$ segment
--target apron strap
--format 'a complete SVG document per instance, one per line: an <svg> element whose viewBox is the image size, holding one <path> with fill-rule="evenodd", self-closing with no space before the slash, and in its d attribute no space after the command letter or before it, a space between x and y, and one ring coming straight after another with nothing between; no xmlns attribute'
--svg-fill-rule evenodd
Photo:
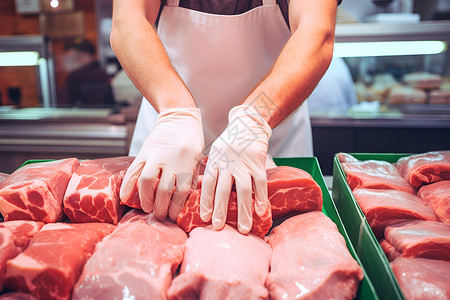
<svg viewBox="0 0 450 300"><path fill-rule="evenodd" d="M262 3L263 1L263 6L275 6L276 4L276 0L263 0Z"/></svg>
<svg viewBox="0 0 450 300"><path fill-rule="evenodd" d="M179 0L167 0L167 1L166 5L169 6L178 7L179 5Z"/></svg>

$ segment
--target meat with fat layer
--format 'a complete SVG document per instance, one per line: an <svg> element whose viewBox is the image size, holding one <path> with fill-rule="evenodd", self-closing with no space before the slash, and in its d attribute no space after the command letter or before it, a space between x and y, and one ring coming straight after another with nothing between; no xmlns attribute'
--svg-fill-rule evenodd
<svg viewBox="0 0 450 300"><path fill-rule="evenodd" d="M70 180L64 198L64 212L72 222L104 222L113 224L117 224L124 212L125 206L121 205L119 194L122 181L126 171L133 161L135 157L124 156L120 157L106 158L82 161Z"/></svg>
<svg viewBox="0 0 450 300"><path fill-rule="evenodd" d="M417 194L417 196L421 198L426 205L433 209L435 213L440 219L443 222L450 224L450 181L448 180L434 183L421 187Z"/></svg>
<svg viewBox="0 0 450 300"><path fill-rule="evenodd" d="M4 222L0 223L0 293L3 289L3 286L6 269L6 262L11 259L15 257L20 253L28 246L29 242L34 235L44 226L44 222L26 221L21 221L12 221Z"/></svg>
<svg viewBox="0 0 450 300"><path fill-rule="evenodd" d="M348 251L344 237L340 234L335 224L321 212L313 211L291 217L278 226L274 228L266 240L274 250L271 258L270 271L265 284L270 294L270 299L353 299L356 295L360 283L364 275L362 269Z"/></svg>
<svg viewBox="0 0 450 300"><path fill-rule="evenodd" d="M278 219L290 215L314 210L321 211L323 201L322 192L320 187L310 174L303 170L297 168L286 166L278 166L278 167L266 170L267 178L268 197L270 205L263 216L258 216L253 210L253 224L251 232L256 235L262 237L268 233L272 225L272 220ZM192 192L177 220L177 224L187 232L189 232L196 227L209 225L212 222L203 222L200 217L200 200L201 190L197 189L196 191ZM229 201L226 223L237 228L237 202L236 191L232 190Z"/></svg>
<svg viewBox="0 0 450 300"><path fill-rule="evenodd" d="M423 185L444 180L450 180L450 150L448 151L435 151L403 157L398 160L395 164L401 175L413 186L417 188Z"/></svg>
<svg viewBox="0 0 450 300"><path fill-rule="evenodd" d="M173 280L168 292L168 299L202 299L206 300L245 299L268 299L268 292L264 286L264 282L269 270L271 251L270 246L258 237L252 234L245 235L241 234L233 227L226 225L222 231L215 231L210 224L206 227L199 227L192 230L185 244L186 248L179 275Z"/></svg>
<svg viewBox="0 0 450 300"><path fill-rule="evenodd" d="M387 226L385 230L385 238L403 257L418 257L450 261L450 225L440 222L417 220L411 220Z"/></svg>
<svg viewBox="0 0 450 300"><path fill-rule="evenodd" d="M63 218L63 214L62 203L64 194L71 176L80 163L77 158L67 158L67 159L45 162L29 164L18 169L0 183L0 211L6 221L13 220L29 220L42 221L46 223L55 222Z"/></svg>
<svg viewBox="0 0 450 300"><path fill-rule="evenodd" d="M375 235L379 239L383 238L384 230L387 225L398 222L399 219L419 219L431 221L437 221L437 218L432 209L425 205L419 197L402 191L381 189L366 189L362 188L353 192L354 196L366 217L366 219Z"/></svg>
<svg viewBox="0 0 450 300"><path fill-rule="evenodd" d="M7 261L5 287L13 291L30 293L42 300L47 299L69 299L74 284L78 278L86 261L93 251L96 244L114 229L113 225L105 223L81 223L77 224L61 223L53 223L51 224L46 224L32 239L27 249L13 259Z"/></svg>
<svg viewBox="0 0 450 300"><path fill-rule="evenodd" d="M420 258L404 258L402 257L395 260L390 264L402 291L406 299L411 300L446 300L450 299L450 262Z"/></svg>
<svg viewBox="0 0 450 300"><path fill-rule="evenodd" d="M121 220L115 230L98 244L94 252L85 265L82 273L74 288L71 300L84 299L103 299L116 300L123 299L126 294L127 299L141 300L152 299L166 299L167 290L172 280L172 277L182 260L184 249L184 244L187 238L187 234L175 224L169 221L158 221L152 213L148 214L135 210L131 210Z"/></svg>
<svg viewBox="0 0 450 300"><path fill-rule="evenodd" d="M361 161L355 158L351 159L352 155L341 153L338 157L344 161L341 165L346 176L346 180L350 187L353 191L360 188L385 189L389 189L398 190L410 193L415 195L415 189L401 175L395 166L389 162L378 160L371 160Z"/></svg>

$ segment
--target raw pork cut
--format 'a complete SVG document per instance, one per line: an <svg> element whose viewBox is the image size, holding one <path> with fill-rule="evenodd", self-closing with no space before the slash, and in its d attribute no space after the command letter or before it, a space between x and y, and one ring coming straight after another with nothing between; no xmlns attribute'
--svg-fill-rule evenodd
<svg viewBox="0 0 450 300"><path fill-rule="evenodd" d="M399 252L405 257L418 257L450 261L450 225L445 223L419 220L411 220L387 226L385 230L385 239Z"/></svg>
<svg viewBox="0 0 450 300"><path fill-rule="evenodd" d="M322 210L322 192L320 187L308 173L300 169L287 166L281 166L266 170L267 175L268 197L271 209L265 212L264 216L260 217L253 211L253 225L251 232L261 237L268 233L272 225L272 219L278 219L290 215L315 210L319 211ZM209 225L211 222L206 223L201 220L199 213L200 207L199 208L201 190L198 189L191 194L177 220L177 224L187 232L189 232L196 227ZM233 188L230 197L226 223L234 227L237 227L237 202L236 193Z"/></svg>
<svg viewBox="0 0 450 300"><path fill-rule="evenodd" d="M333 222L321 212L314 211L298 215L285 220L282 224L274 228L266 240L273 249L270 272L266 281L266 286L269 290L271 299L353 299L356 295L360 283L364 275L361 268L348 251L345 240Z"/></svg>
<svg viewBox="0 0 450 300"><path fill-rule="evenodd" d="M384 233L384 229L389 223L398 222L398 219L419 219L433 221L437 221L437 218L432 209L422 203L422 200L417 196L404 192L395 190L375 189L366 189L362 188L353 192L354 196L366 217L367 221L378 239L382 238Z"/></svg>
<svg viewBox="0 0 450 300"><path fill-rule="evenodd" d="M442 221L450 225L450 181L446 181L442 181L431 184L421 187L417 194L417 196L421 198L426 205L433 209L435 213L440 219Z"/></svg>
<svg viewBox="0 0 450 300"><path fill-rule="evenodd" d="M444 180L450 180L450 151L434 151L400 158L395 164L402 176L412 185L417 188L424 184L427 184Z"/></svg>
<svg viewBox="0 0 450 300"><path fill-rule="evenodd" d="M402 257L395 260L390 264L395 275L399 283L401 289L407 300L446 300L450 299L450 262L418 258L404 258Z"/></svg>
<svg viewBox="0 0 450 300"><path fill-rule="evenodd" d="M25 293L11 292L1 295L0 296L0 300L37 300L39 299L30 294Z"/></svg>
<svg viewBox="0 0 450 300"><path fill-rule="evenodd" d="M93 251L95 246L100 240L114 229L113 225L105 223L82 223L78 224L58 223L47 224L34 236L26 250L7 263L5 287L13 291L17 291L30 293L41 299L69 299L72 288L81 273L84 264Z"/></svg>
<svg viewBox="0 0 450 300"><path fill-rule="evenodd" d="M349 185L351 190L355 190L359 188L388 189L398 190L410 193L415 195L415 190L400 174L396 167L392 164L388 162L379 160L371 160L361 161L355 158L351 159L352 155L340 153L339 159L345 161L341 164L346 176L346 180Z"/></svg>
<svg viewBox="0 0 450 300"><path fill-rule="evenodd" d="M401 256L401 253L396 250L394 246L393 246L388 242L384 239L380 241L380 245L386 256L390 262Z"/></svg>
<svg viewBox="0 0 450 300"><path fill-rule="evenodd" d="M211 224L211 221L207 222L203 222L200 217L200 202L201 190L198 189L191 193L189 197L186 201L182 211L177 218L177 224L185 231L189 233L195 228L199 227L203 227ZM260 237L264 237L269 231L272 225L272 218L270 206L267 205L265 214L261 217L257 215L252 206L253 224L250 232ZM237 198L236 191L231 191L228 207L226 223L236 228L237 228L238 213L237 204ZM252 201L254 201L253 197Z"/></svg>
<svg viewBox="0 0 450 300"><path fill-rule="evenodd" d="M0 184L0 211L4 217L5 221L14 220L29 220L42 221L47 223L57 221L63 217L62 208L63 197L69 180L79 163L78 159L74 158L69 158L60 160L30 164L24 166L18 169Z"/></svg>
<svg viewBox="0 0 450 300"><path fill-rule="evenodd" d="M115 230L96 246L95 252L89 259L85 265L79 280L75 286L71 300L84 299L103 299L116 300L123 299L125 294L128 299L166 299L166 293L175 272L183 258L184 244L187 238L187 234L175 224L167 220L163 222L158 220L151 214L147 214L133 209L124 216Z"/></svg>
<svg viewBox="0 0 450 300"><path fill-rule="evenodd" d="M20 253L27 247L30 240L42 227L44 224L43 222L27 221L9 221L0 223L0 291L2 291L3 287L5 272L6 262L11 259L15 257Z"/></svg>
<svg viewBox="0 0 450 300"><path fill-rule="evenodd" d="M185 244L186 248L179 275L173 280L168 292L168 299L203 299L207 300L244 299L268 299L268 290L263 286L269 270L271 251L270 246L258 237L252 234L245 235L241 234L234 228L226 224L222 231L214 231L211 225L206 227L199 227L192 230Z"/></svg>
<svg viewBox="0 0 450 300"><path fill-rule="evenodd" d="M123 156L121 157L107 158L82 161L70 180L64 198L64 212L72 222L105 222L113 224L117 224L124 212L126 206L120 205L119 193L121 184L126 171L133 161L134 157Z"/></svg>
<svg viewBox="0 0 450 300"><path fill-rule="evenodd" d="M4 181L9 175L10 174L5 173L1 173L0 171L0 182Z"/></svg>

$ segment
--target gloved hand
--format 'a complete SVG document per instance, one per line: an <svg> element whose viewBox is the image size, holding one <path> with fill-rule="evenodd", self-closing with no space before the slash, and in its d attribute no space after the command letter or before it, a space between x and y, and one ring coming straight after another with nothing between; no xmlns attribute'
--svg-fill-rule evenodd
<svg viewBox="0 0 450 300"><path fill-rule="evenodd" d="M155 216L162 221L169 215L170 219L175 222L184 205L193 185L197 185L196 180L204 146L204 141L200 110L196 108L178 108L161 110L153 130L146 140L137 156L127 171L120 190L120 198L126 198L132 191L134 186L138 180L140 202L142 209L146 212L154 211Z"/></svg>
<svg viewBox="0 0 450 300"><path fill-rule="evenodd" d="M255 212L261 216L265 213L268 201L267 190L267 180L265 167L268 143L272 130L265 120L251 107L246 105L239 105L229 111L229 123L227 127L212 145L205 170L202 185L202 191L200 203L200 215L202 220L206 222L212 219L213 228L219 230L223 228L227 217L228 203L232 187L234 181L236 187L238 210L238 230L242 233L248 233L252 227L252 187L254 187L255 195Z"/></svg>

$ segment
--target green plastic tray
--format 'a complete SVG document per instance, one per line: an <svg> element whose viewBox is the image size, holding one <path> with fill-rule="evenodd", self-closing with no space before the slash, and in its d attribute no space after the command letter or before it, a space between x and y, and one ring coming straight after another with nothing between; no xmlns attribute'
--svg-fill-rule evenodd
<svg viewBox="0 0 450 300"><path fill-rule="evenodd" d="M325 183L317 158L313 157L303 157L301 158L274 158L275 163L280 166L282 165L295 167L303 170L309 173L322 189L323 199L323 212L336 224L339 231L345 239L349 251L353 257L363 268L364 274L364 278L361 282L356 298L357 299L366 300L379 299L372 283L368 275L351 242L333 201ZM45 160L29 160L23 163L22 166L33 163L50 161L50 158Z"/></svg>
<svg viewBox="0 0 450 300"><path fill-rule="evenodd" d="M360 299L364 300L369 299L390 299L388 298L378 297L375 289L370 277L364 269L364 267L351 242L334 203L328 190L317 159L314 157L303 157L301 158L274 158L275 163L280 166L282 165L295 167L303 170L309 173L322 189L323 199L323 211L337 226L340 233L342 234L346 241L349 251L355 260L363 267L364 273L364 278L361 283L357 294L356 299Z"/></svg>
<svg viewBox="0 0 450 300"><path fill-rule="evenodd" d="M346 180L347 179L337 156L335 154L333 165L333 199L351 242L367 273L380 299L405 299L403 294L389 264L389 262L377 240L370 227ZM398 154L388 153L384 154L368 153L349 153L361 161L370 160L379 160L394 163L400 158L412 154Z"/></svg>

